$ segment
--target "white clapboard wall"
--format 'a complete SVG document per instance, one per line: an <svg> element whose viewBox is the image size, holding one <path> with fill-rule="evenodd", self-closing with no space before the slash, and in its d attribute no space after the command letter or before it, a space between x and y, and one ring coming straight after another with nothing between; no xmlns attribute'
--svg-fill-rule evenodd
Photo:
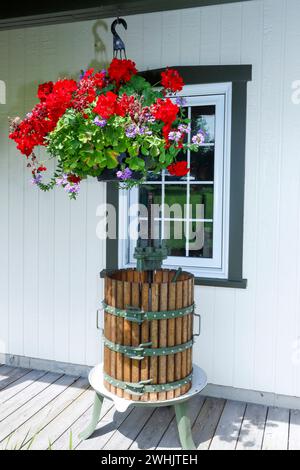
<svg viewBox="0 0 300 470"><path fill-rule="evenodd" d="M292 103L292 82L300 79L300 0L255 0L247 2L127 17L129 31L124 35L129 56L136 61L140 70L168 65L253 64L253 80L248 87L248 104L244 249L244 275L248 280L247 290L206 287L196 288L196 302L203 319L202 334L195 347L195 361L207 371L211 383L248 389L300 396L300 241L300 107ZM96 238L96 206L105 201L105 185L92 181L84 185L77 203L71 202L61 190L44 195L28 184L29 175L22 158L7 139L7 116L22 115L34 104L37 83L76 72L92 63L106 63L112 56L111 19L0 32L0 78L7 84L7 104L0 107L0 352L85 365L94 365L100 359L100 338L95 328L95 311L101 299L103 286L97 275L105 266L105 244Z"/></svg>

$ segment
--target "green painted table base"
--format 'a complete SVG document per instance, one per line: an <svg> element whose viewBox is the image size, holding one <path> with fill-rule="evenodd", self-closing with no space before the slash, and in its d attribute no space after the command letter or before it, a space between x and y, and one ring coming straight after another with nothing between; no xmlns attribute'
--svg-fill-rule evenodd
<svg viewBox="0 0 300 470"><path fill-rule="evenodd" d="M192 433L190 420L188 416L187 403L185 400L184 402L178 403L174 405L178 429L179 436L181 445L183 450L195 450L196 448L192 437ZM100 417L102 405L104 400L103 396L96 392L95 393L95 397L91 421L87 428L83 432L78 435L81 440L85 440L92 436L92 435L96 429ZM170 406L167 403L166 401L166 406ZM152 407L156 405L152 403Z"/></svg>
<svg viewBox="0 0 300 470"><path fill-rule="evenodd" d="M93 407L92 418L90 423L86 429L82 432L79 435L80 440L85 440L89 438L94 432L96 428L99 421L100 416L104 398L103 396L97 393L95 393L94 405Z"/></svg>
<svg viewBox="0 0 300 470"><path fill-rule="evenodd" d="M203 390L207 383L207 377L204 371L196 365L193 366L193 381L192 388L186 394L176 398L164 401L147 402L139 401L131 401L118 397L106 389L104 385L105 374L103 372L103 365L99 364L92 369L89 375L89 381L91 386L95 392L95 397L90 425L79 435L80 440L85 440L92 436L99 422L104 397L114 402L117 412L125 412L130 407L156 407L169 407L174 406L179 436L182 448L185 450L194 450L196 449L192 436L191 423L188 414L188 401Z"/></svg>

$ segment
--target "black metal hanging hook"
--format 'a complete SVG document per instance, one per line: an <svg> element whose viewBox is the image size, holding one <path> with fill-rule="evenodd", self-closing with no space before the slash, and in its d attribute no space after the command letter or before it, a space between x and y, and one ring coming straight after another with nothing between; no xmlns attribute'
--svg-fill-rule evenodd
<svg viewBox="0 0 300 470"><path fill-rule="evenodd" d="M119 52L119 54L121 59L122 59L122 53L124 53L124 57L127 58L126 54L125 45L124 41L121 38L116 31L116 26L120 24L122 24L125 30L127 30L127 22L122 18L117 17L117 19L113 21L112 25L111 26L111 31L113 35L113 57L117 57Z"/></svg>

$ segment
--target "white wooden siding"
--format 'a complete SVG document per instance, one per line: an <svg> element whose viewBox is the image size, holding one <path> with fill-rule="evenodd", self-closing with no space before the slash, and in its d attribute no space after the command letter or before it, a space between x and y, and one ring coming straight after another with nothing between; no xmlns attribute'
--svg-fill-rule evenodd
<svg viewBox="0 0 300 470"><path fill-rule="evenodd" d="M168 65L213 64L253 64L253 80L248 87L244 261L244 276L249 279L246 291L208 287L196 288L196 302L203 319L202 335L195 346L195 361L207 370L210 383L300 396L299 358L296 362L300 332L300 146L299 142L300 108L291 102L292 82L300 79L300 2L296 0L254 0L248 2L127 17L128 31L121 34L126 40L128 54L142 70ZM105 185L92 181L85 185L77 203L69 202L61 191L42 195L28 184L29 176L22 158L7 140L7 116L22 114L32 106L37 83L75 72L92 64L102 66L111 56L110 19L19 30L0 32L0 79L7 83L7 105L0 105L0 326L0 352L89 365L96 363L100 356L100 340L95 328L95 311L102 296L102 284L97 275L105 265L105 244L96 238L96 206L105 200ZM98 50L93 49L97 40Z"/></svg>

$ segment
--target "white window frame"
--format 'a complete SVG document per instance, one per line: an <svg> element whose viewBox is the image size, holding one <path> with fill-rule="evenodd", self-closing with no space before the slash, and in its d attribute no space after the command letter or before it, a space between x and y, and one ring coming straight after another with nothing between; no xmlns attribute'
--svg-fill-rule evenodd
<svg viewBox="0 0 300 470"><path fill-rule="evenodd" d="M206 105L212 104L216 106L215 153L214 180L214 206L213 255L212 259L192 257L169 257L164 263L164 267L172 268L180 266L200 278L228 278L229 217L230 197L230 161L231 127L232 89L232 83L195 85L185 86L180 95L187 99L187 106ZM129 201L137 202L138 189L134 188L130 197L128 190L119 190L119 268L127 268L135 266L132 247L134 242L129 240L128 236L129 228ZM168 184L178 184L178 182L168 182Z"/></svg>

